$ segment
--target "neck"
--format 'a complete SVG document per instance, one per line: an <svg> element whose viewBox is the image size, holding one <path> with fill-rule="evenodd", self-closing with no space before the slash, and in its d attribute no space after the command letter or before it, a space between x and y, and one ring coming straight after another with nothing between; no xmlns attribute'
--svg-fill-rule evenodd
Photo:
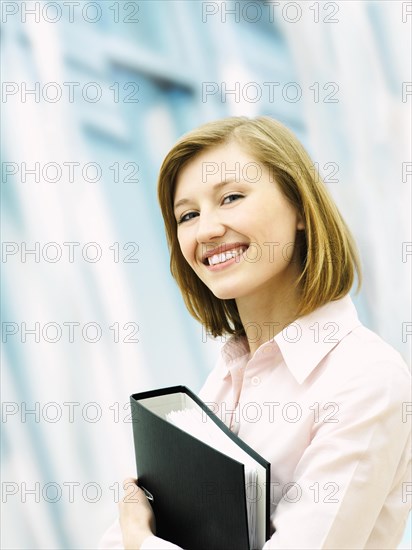
<svg viewBox="0 0 412 550"><path fill-rule="evenodd" d="M271 287L266 290L260 289L259 296L248 296L244 298L238 298L236 301L240 318L246 333L250 351L250 357L252 357L255 351L264 343L270 340L298 317L299 295L299 290L291 287L290 283L286 285L279 284L275 290Z"/></svg>

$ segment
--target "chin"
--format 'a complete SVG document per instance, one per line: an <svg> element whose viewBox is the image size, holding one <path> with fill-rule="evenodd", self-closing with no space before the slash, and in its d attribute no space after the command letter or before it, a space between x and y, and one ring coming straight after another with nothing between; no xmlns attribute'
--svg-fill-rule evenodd
<svg viewBox="0 0 412 550"><path fill-rule="evenodd" d="M227 300L236 299L237 296L232 292L226 292L228 293L221 292L219 293L213 292L214 296L219 299L223 300Z"/></svg>
<svg viewBox="0 0 412 550"><path fill-rule="evenodd" d="M213 293L216 298L223 300L237 299L237 298L241 297L242 294L240 290L236 289L234 289L232 285L230 288L210 288L211 292Z"/></svg>

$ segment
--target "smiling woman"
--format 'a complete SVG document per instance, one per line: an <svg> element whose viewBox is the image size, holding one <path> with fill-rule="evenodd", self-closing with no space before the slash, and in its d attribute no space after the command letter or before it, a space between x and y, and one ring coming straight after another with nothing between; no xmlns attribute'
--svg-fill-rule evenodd
<svg viewBox="0 0 412 550"><path fill-rule="evenodd" d="M189 312L213 335L231 335L222 348L221 355L200 392L200 398L213 405L229 428L271 463L271 534L263 549L371 549L396 548L402 537L409 507L405 490L410 486L410 433L405 418L405 405L409 400L410 374L399 353L361 323L349 294L356 275L360 285L360 267L354 240L303 147L289 130L273 119L234 117L206 124L184 136L167 155L160 170L158 191L171 257L171 271L180 288ZM120 505L120 522L112 526L100 543L100 548L178 548L175 544L155 537L155 518L143 493L139 502L127 502L127 493ZM248 413L251 403L261 413L251 418ZM291 404L300 414L287 414Z"/></svg>
<svg viewBox="0 0 412 550"><path fill-rule="evenodd" d="M164 219L171 257L171 271L179 285L189 311L215 336L225 334L243 334L244 330L234 298L226 296L227 302L221 302L185 255L186 245L194 223L203 253L224 241L234 238L248 227L247 233L260 226L256 241L247 239L246 244L253 246L246 258L259 269L253 269L253 277L262 272L262 263L288 262L296 277L289 278L290 285L301 294L296 315L305 315L331 300L342 297L350 291L357 271L360 286L360 265L352 236L327 191L314 165L305 150L293 134L279 122L265 117L254 119L232 117L204 125L183 137L166 156L160 171L158 193ZM216 187L215 194L226 199L219 209L219 219L207 203L203 207L203 216L196 204L212 192L213 183ZM221 227L214 230L222 232L225 225L224 215L230 223L236 217L236 226L220 235L201 234L214 220L221 221ZM235 192L239 195L235 200L245 205L227 205L227 198ZM199 221L188 221L189 218L199 217Z"/></svg>
<svg viewBox="0 0 412 550"><path fill-rule="evenodd" d="M294 246L297 231L304 231L304 224L296 209L283 194L278 184L272 180L269 169L262 164L260 181L237 178L226 180L227 174L236 164L240 166L240 173L246 173L244 167L256 161L234 140L199 154L182 168L176 182L176 204L185 200L185 204L174 208L178 225L177 232L178 247L183 257L184 266L189 266L192 270L191 276L202 282L206 291L213 295L212 301L231 300L239 313L243 327L245 322L256 321L263 315L286 326L296 318L299 301L297 282L302 270ZM217 166L213 177L204 178L204 168L209 165ZM261 342L254 342L254 348L269 339L267 332L270 327L265 327ZM182 195L191 199L179 199ZM205 311L201 304L199 312ZM287 249L292 244L292 251Z"/></svg>

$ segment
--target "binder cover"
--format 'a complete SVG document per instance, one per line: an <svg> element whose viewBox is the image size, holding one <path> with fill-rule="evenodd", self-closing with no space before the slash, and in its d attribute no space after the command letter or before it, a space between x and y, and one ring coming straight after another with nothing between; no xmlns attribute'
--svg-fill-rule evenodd
<svg viewBox="0 0 412 550"><path fill-rule="evenodd" d="M260 476L256 499L260 500L257 520L258 528L257 542L260 549L269 537L270 493L270 464L233 433L194 393L184 386L174 386L130 395L136 463L139 483L154 496L152 504L156 520L156 535L189 550L250 550L246 506L245 469L243 464L209 446L170 423L164 416L169 410L184 408L194 401L219 428L246 453L256 461Z"/></svg>

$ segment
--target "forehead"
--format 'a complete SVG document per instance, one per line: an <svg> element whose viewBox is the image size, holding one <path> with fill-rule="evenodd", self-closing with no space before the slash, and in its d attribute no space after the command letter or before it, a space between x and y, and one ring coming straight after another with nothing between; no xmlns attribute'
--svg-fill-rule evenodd
<svg viewBox="0 0 412 550"><path fill-rule="evenodd" d="M245 179L252 177L252 173L263 170L264 166L242 147L234 141L215 146L200 153L193 158L181 169L177 177L175 191L176 198L187 189L200 183L207 183L211 185L232 179L236 180Z"/></svg>

